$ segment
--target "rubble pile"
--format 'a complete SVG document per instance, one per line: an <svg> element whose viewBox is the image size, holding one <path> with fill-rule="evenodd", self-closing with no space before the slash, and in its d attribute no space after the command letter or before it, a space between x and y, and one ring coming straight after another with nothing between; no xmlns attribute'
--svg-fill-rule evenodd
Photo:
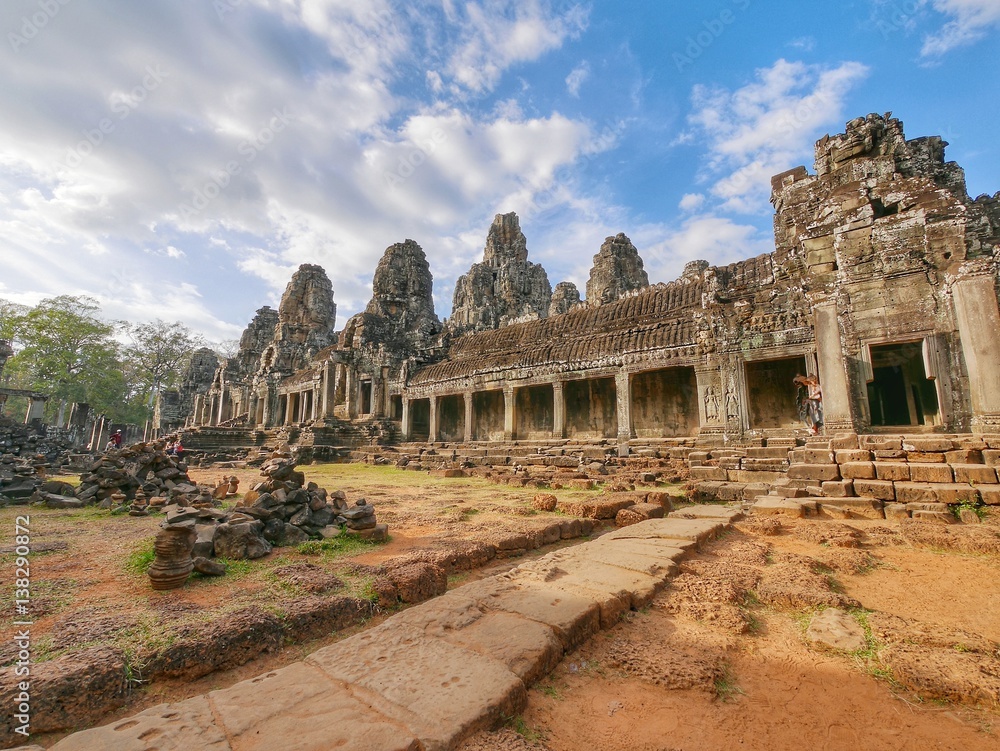
<svg viewBox="0 0 1000 751"><path fill-rule="evenodd" d="M91 464L83 475L76 496L85 504L96 503L105 508L115 508L112 498L118 492L123 493L127 501L133 501L139 488L152 506L161 506L182 501L192 502L202 490L188 476L186 463L174 456L165 453L163 441L137 443L121 449L108 451Z"/></svg>
<svg viewBox="0 0 1000 751"><path fill-rule="evenodd" d="M45 481L46 475L55 472L70 463L72 444L63 437L51 436L5 417L0 417L0 502L26 503Z"/></svg>
<svg viewBox="0 0 1000 751"><path fill-rule="evenodd" d="M196 535L192 556L196 562L200 558L254 559L268 555L273 547L297 545L311 539L329 539L346 532L377 542L388 539L388 526L377 522L374 506L359 498L350 506L343 491L330 493L311 482L307 484L303 472L296 470L296 461L287 453L275 452L262 467L263 480L255 485L230 512L211 506L211 495L206 490L202 503L193 504L184 499L163 508L166 514L165 527L181 525L193 529Z"/></svg>

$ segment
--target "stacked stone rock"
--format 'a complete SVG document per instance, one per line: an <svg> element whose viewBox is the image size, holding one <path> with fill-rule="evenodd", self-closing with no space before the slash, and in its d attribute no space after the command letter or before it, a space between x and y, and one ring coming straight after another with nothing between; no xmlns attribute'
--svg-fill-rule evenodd
<svg viewBox="0 0 1000 751"><path fill-rule="evenodd" d="M112 497L119 490L130 501L135 498L137 490L141 487L151 506L160 506L168 502L193 499L200 490L188 477L186 463L165 452L163 441L133 444L123 449L106 452L91 464L83 475L76 496L86 504L96 503L106 508L113 508Z"/></svg>
<svg viewBox="0 0 1000 751"><path fill-rule="evenodd" d="M45 481L45 475L55 471L69 463L72 446L69 441L39 433L22 424L15 422L9 418L0 417L0 502L26 503Z"/></svg>
<svg viewBox="0 0 1000 751"><path fill-rule="evenodd" d="M312 539L331 538L342 534L342 527L366 539L382 541L388 537L388 525L377 523L374 507L360 499L350 507L345 494L340 491L331 494L314 483L306 483L304 474L296 469L295 460L287 454L273 454L261 469L264 480L256 484L233 510L228 512L212 507L210 493L204 492L205 502L185 506L179 504L167 506L164 526L181 525L192 526L197 536L192 554L195 560L199 558L255 559L269 554L274 546L292 546Z"/></svg>
<svg viewBox="0 0 1000 751"><path fill-rule="evenodd" d="M847 434L828 441L814 441L791 452L792 463L786 480L777 482L770 495L758 497L753 509L758 513L800 516L819 514L841 518L861 517L897 519L912 518L949 523L956 521L955 508L963 522L978 523L979 518L973 509L979 505L1000 505L1000 484L997 473L1000 462L1000 436L936 436L932 437L858 436Z"/></svg>

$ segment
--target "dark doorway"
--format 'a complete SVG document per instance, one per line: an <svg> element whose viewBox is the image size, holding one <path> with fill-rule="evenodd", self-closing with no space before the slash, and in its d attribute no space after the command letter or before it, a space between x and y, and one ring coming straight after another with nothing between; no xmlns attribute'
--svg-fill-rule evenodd
<svg viewBox="0 0 1000 751"><path fill-rule="evenodd" d="M897 344L870 346L873 381L868 384L868 398L873 426L898 426L931 425L937 421L939 407L934 383L927 378L923 360L922 341Z"/></svg>
<svg viewBox="0 0 1000 751"><path fill-rule="evenodd" d="M417 442L427 441L429 438L430 416L430 400L425 398L412 400L410 404L411 413L410 432L410 440Z"/></svg>
<svg viewBox="0 0 1000 751"><path fill-rule="evenodd" d="M366 415L372 413L372 385L371 381L362 381L360 385L361 389L361 396L360 413Z"/></svg>
<svg viewBox="0 0 1000 751"><path fill-rule="evenodd" d="M767 428L793 428L801 426L796 401L796 386L792 383L796 375L806 375L806 358L800 357L750 362L746 362L745 371L750 427L754 429Z"/></svg>

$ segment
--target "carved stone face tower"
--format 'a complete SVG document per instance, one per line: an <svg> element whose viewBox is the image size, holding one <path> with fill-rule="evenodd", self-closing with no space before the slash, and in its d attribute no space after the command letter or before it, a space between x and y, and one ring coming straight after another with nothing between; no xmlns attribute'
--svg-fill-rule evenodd
<svg viewBox="0 0 1000 751"><path fill-rule="evenodd" d="M273 355L272 366L280 371L290 373L306 366L313 355L332 343L336 317L336 306L334 302L332 285L323 268L317 265L303 264L293 275L282 296L278 312L278 321L270 354L267 350L263 356Z"/></svg>
<svg viewBox="0 0 1000 751"><path fill-rule="evenodd" d="M526 241L515 213L497 214L487 236L483 263L474 264L466 275L459 278L456 284L452 317L449 322L453 330L460 333L493 329L518 318L545 318L548 314L552 291L546 272L540 265L527 261Z"/></svg>

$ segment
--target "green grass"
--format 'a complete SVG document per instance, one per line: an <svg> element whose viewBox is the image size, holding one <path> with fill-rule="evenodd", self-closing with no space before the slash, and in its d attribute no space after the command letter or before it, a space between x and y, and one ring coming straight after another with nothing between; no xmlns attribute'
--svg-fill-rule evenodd
<svg viewBox="0 0 1000 751"><path fill-rule="evenodd" d="M334 538L319 540L310 540L297 545L295 549L299 553L305 555L320 555L325 559L329 559L360 554L375 546L383 543L373 542L345 532Z"/></svg>
<svg viewBox="0 0 1000 751"><path fill-rule="evenodd" d="M865 646L853 652L852 656L863 671L878 679L886 681L898 689L899 685L895 680L890 667L884 664L881 659L880 654L884 647L877 639L874 634L868 619L871 611L864 608L853 608L848 611L864 630Z"/></svg>
<svg viewBox="0 0 1000 751"><path fill-rule="evenodd" d="M142 540L139 544L126 558L124 562L124 568L127 573L137 576L144 576L155 558L154 545L155 537L150 537Z"/></svg>
<svg viewBox="0 0 1000 751"><path fill-rule="evenodd" d="M726 703L735 701L741 695L746 694L738 684L735 677L728 666L726 666L722 675L715 680L713 687L716 698L720 701Z"/></svg>
<svg viewBox="0 0 1000 751"><path fill-rule="evenodd" d="M505 724L521 736L530 743L542 743L547 739L547 734L543 731L537 730L528 726L521 714L516 716L508 718Z"/></svg>

